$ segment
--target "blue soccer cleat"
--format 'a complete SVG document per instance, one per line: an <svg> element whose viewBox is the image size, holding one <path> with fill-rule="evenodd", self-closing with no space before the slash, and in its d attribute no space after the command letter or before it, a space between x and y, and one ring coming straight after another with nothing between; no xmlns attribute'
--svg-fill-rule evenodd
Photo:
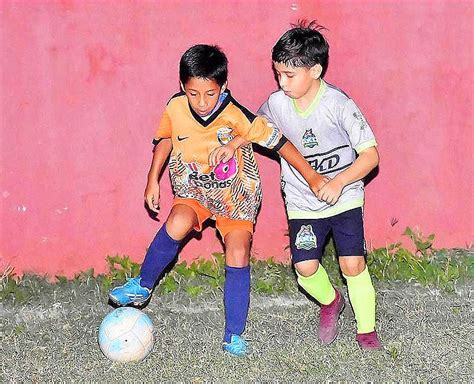
<svg viewBox="0 0 474 384"><path fill-rule="evenodd" d="M116 304L120 306L124 306L132 304L137 306L144 304L151 296L152 290L148 288L140 286L140 282L141 278L139 276L134 278L127 278L127 281L124 285L116 287L109 292L109 298Z"/></svg>
<svg viewBox="0 0 474 384"><path fill-rule="evenodd" d="M233 334L231 337L231 341L228 343L224 342L223 346L223 350L234 356L238 357L242 357L246 355L248 351L248 344L241 336Z"/></svg>

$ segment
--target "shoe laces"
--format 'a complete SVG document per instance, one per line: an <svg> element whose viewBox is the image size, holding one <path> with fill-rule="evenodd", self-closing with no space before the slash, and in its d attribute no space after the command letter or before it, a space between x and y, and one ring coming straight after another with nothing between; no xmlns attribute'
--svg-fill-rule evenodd
<svg viewBox="0 0 474 384"><path fill-rule="evenodd" d="M241 337L238 335L232 335L231 340L231 342L227 344L229 350L236 354L242 354L246 352L247 350L248 345L246 341Z"/></svg>
<svg viewBox="0 0 474 384"><path fill-rule="evenodd" d="M136 277L132 278L127 278L127 281L124 286L128 288L136 288L141 287L140 284L140 279L139 277Z"/></svg>

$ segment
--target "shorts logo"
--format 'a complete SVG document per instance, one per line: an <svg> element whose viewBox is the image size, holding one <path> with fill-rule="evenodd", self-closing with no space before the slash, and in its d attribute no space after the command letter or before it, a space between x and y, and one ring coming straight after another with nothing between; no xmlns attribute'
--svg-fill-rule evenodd
<svg viewBox="0 0 474 384"><path fill-rule="evenodd" d="M312 129L310 128L308 129L307 129L303 135L302 140L303 147L308 148L306 147L312 148L318 145L320 145L319 144L316 137L312 131Z"/></svg>
<svg viewBox="0 0 474 384"><path fill-rule="evenodd" d="M218 141L221 145L225 145L229 143L234 137L232 134L232 129L228 127L222 127L224 128L219 128L217 131L217 137Z"/></svg>
<svg viewBox="0 0 474 384"><path fill-rule="evenodd" d="M311 225L302 225L299 231L296 236L295 245L297 249L303 249L308 250L312 249L317 248L317 239L314 233L313 232Z"/></svg>

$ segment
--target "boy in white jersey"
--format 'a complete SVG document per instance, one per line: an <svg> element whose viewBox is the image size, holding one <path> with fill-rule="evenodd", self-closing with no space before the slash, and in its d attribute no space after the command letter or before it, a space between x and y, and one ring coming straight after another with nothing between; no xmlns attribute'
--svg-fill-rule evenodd
<svg viewBox="0 0 474 384"><path fill-rule="evenodd" d="M321 188L316 199L300 174L282 158L281 169L282 184L289 221L292 260L298 277L298 284L321 304L319 331L318 335L322 344L328 344L335 340L338 332L338 319L344 307L344 299L340 291L333 287L320 261L327 236L332 231L341 270L347 282L350 302L354 311L357 324L356 339L362 349L381 349L381 344L375 330L375 293L365 261L365 247L363 225L364 184L362 179L378 165L379 159L374 136L370 127L353 100L340 90L325 82L323 78L328 66L328 43L320 32L322 28L313 22L306 26L304 22L286 32L278 41L272 51L273 67L281 89L271 95L259 110L259 114L266 116L297 148L317 172L330 180Z"/></svg>

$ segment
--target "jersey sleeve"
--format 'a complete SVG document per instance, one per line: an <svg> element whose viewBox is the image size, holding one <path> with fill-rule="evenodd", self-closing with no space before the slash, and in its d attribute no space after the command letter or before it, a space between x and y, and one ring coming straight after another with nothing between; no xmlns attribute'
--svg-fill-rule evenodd
<svg viewBox="0 0 474 384"><path fill-rule="evenodd" d="M257 114L264 117L278 129L279 129L277 125L275 124L275 120L272 113L269 102L269 100L266 100L259 109L258 108Z"/></svg>
<svg viewBox="0 0 474 384"><path fill-rule="evenodd" d="M172 127L171 120L167 111L165 110L162 116L154 137L153 142L154 145L158 144L161 139L170 138L171 136Z"/></svg>
<svg viewBox="0 0 474 384"><path fill-rule="evenodd" d="M361 111L352 99L348 99L344 106L341 113L341 125L348 134L351 143L357 154L370 147L377 146L377 143L375 137L371 128Z"/></svg>
<svg viewBox="0 0 474 384"><path fill-rule="evenodd" d="M266 117L259 116L254 119L252 123L248 122L247 124L238 124L237 131L239 135L248 141L255 143L267 148L277 151L284 145L287 140L273 123L269 121Z"/></svg>

